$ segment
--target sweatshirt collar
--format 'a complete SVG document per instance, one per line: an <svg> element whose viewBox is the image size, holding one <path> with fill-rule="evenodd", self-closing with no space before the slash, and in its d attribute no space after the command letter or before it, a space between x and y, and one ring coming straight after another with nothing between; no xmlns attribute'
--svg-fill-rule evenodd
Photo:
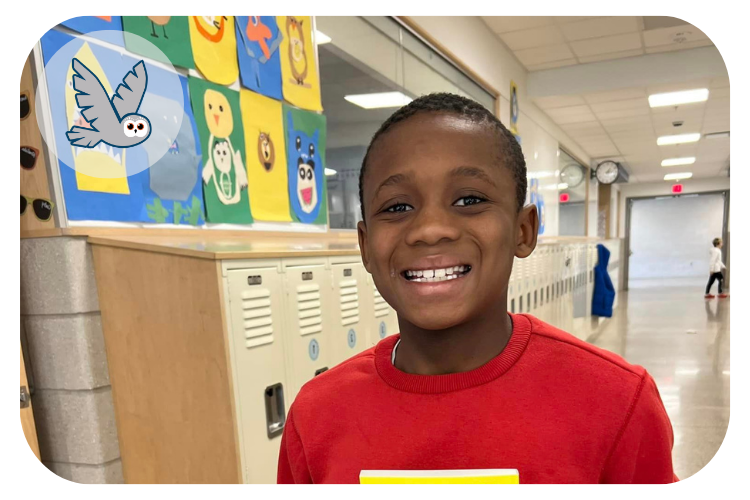
<svg viewBox="0 0 750 500"><path fill-rule="evenodd" d="M510 369L521 356L527 345L531 334L531 321L524 315L510 314L513 324L513 331L511 337L502 352L487 363L471 371L442 375L419 375L406 373L396 368L392 363L393 349L400 339L400 334L389 336L378 343L375 349L375 362L378 373L385 382L396 389L408 392L429 394L450 392L470 388L490 382L501 376Z"/></svg>

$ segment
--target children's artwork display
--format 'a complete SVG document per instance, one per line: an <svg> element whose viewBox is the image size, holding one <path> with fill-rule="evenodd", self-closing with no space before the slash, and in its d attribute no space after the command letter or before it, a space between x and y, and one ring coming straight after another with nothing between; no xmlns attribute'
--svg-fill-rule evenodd
<svg viewBox="0 0 750 500"><path fill-rule="evenodd" d="M275 16L236 16L235 20L236 26L237 52L241 82L243 86L261 94L278 100L282 100L282 83L280 59L280 50L283 34L279 29Z"/></svg>
<svg viewBox="0 0 750 500"><path fill-rule="evenodd" d="M96 74L108 94L121 83L123 76L139 61L94 43L90 43L52 29L41 38L53 130L67 215L69 220L96 220L130 222L156 222L198 224L203 223L202 193L199 175L200 155L189 105L186 112L177 112L188 100L186 79L180 76L183 92L176 100L173 90L165 83L164 70L145 62L149 83L142 106L150 111L153 128L151 135L144 144L128 148L112 147L102 142L93 148L71 146L64 133L74 125L89 127L88 123L77 106L72 78L72 64L50 64L54 55L70 62L74 56ZM148 161L155 148L146 148L148 141L173 141L169 152L158 161ZM182 119L183 126L175 141L170 140L164 131L167 127L161 126L160 120L171 120L175 122ZM101 173L101 176L85 175L79 170ZM181 144L179 155L172 153ZM169 72L173 82L177 75ZM165 183L165 171L170 173ZM168 183L170 188L161 187Z"/></svg>
<svg viewBox="0 0 750 500"><path fill-rule="evenodd" d="M306 223L327 224L327 191L324 173L325 167L326 125L325 116L283 105L284 124L286 135L289 199L294 220Z"/></svg>
<svg viewBox="0 0 750 500"><path fill-rule="evenodd" d="M151 42L163 52L173 66L191 69L195 67L190 39L190 33L187 16L122 16L122 28L124 32L125 46L131 52L142 55L153 57L152 53L141 53L142 44L133 42L132 35L136 35Z"/></svg>
<svg viewBox="0 0 750 500"><path fill-rule="evenodd" d="M229 85L235 82L240 74L237 61L237 49L233 16L189 16L189 22L190 38L195 66L209 81L223 85Z"/></svg>
<svg viewBox="0 0 750 500"><path fill-rule="evenodd" d="M248 178L243 159L245 152L245 145L241 114L239 93L222 86L197 78L189 77L189 85L192 107L204 156L202 172L207 218L208 222L235 223L245 224L253 222L248 195Z"/></svg>
<svg viewBox="0 0 750 500"><path fill-rule="evenodd" d="M120 46L124 46L124 39L122 35L123 24L120 16L82 16L69 19L60 23L63 26L80 33L85 34L98 31L111 31L111 33L102 34L101 40Z"/></svg>
<svg viewBox="0 0 750 500"><path fill-rule="evenodd" d="M265 221L291 221L288 189L287 160L281 102L243 89L240 92L240 102L246 149L246 161L251 212L254 219Z"/></svg>
<svg viewBox="0 0 750 500"><path fill-rule="evenodd" d="M315 60L315 48L312 38L312 19L308 16L277 16L277 25L283 36L280 49L280 55L283 96L286 101L298 107L310 110L318 111L322 110L320 91L320 83Z"/></svg>

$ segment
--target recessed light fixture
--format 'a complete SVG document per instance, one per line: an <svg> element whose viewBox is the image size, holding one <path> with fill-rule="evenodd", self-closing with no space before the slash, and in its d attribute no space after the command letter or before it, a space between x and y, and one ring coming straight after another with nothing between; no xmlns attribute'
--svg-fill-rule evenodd
<svg viewBox="0 0 750 500"><path fill-rule="evenodd" d="M692 133L688 134L684 134L663 136L657 138L657 145L670 145L696 142L700 139L701 135L700 133Z"/></svg>
<svg viewBox="0 0 750 500"><path fill-rule="evenodd" d="M561 183L557 185L557 189L559 190L563 190L568 189L569 185L566 183Z"/></svg>
<svg viewBox="0 0 750 500"><path fill-rule="evenodd" d="M664 176L664 180L667 181L687 179L691 178L694 175L690 172L684 172L680 173L668 174Z"/></svg>
<svg viewBox="0 0 750 500"><path fill-rule="evenodd" d="M673 106L692 103L703 102L707 100L709 95L709 90L704 88L683 91L655 94L649 96L649 103L651 108L667 106Z"/></svg>
<svg viewBox="0 0 750 500"><path fill-rule="evenodd" d="M696 159L695 157L684 157L682 158L676 158L666 159L661 162L661 167L668 167L684 165L689 165L695 163Z"/></svg>
<svg viewBox="0 0 750 500"><path fill-rule="evenodd" d="M322 45L328 43L330 43L332 39L328 36L316 29L315 33L315 37L316 45Z"/></svg>
<svg viewBox="0 0 750 500"><path fill-rule="evenodd" d="M337 174L337 171L326 167L324 170L325 177L326 176L332 176Z"/></svg>
<svg viewBox="0 0 750 500"><path fill-rule="evenodd" d="M394 92L387 92L352 95L345 95L345 100L365 109L387 108L400 107L411 102L413 100L399 91Z"/></svg>

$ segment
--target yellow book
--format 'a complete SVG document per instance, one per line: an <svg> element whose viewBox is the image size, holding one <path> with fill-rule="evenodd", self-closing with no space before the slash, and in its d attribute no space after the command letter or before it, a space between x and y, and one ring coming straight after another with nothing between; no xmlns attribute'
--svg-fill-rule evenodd
<svg viewBox="0 0 750 500"><path fill-rule="evenodd" d="M464 470L364 470L360 472L360 484L519 484L519 474L517 469L466 469Z"/></svg>

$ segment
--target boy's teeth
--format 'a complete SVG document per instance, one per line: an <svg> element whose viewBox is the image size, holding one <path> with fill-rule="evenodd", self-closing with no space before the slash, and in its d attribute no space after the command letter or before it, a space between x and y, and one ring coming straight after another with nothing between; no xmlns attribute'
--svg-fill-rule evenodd
<svg viewBox="0 0 750 500"><path fill-rule="evenodd" d="M435 271L435 275L438 279L439 278L445 277L446 273L446 270L444 269L438 269L436 270Z"/></svg>
<svg viewBox="0 0 750 500"><path fill-rule="evenodd" d="M418 277L422 277L423 275L423 271L417 271L417 275Z"/></svg>
<svg viewBox="0 0 750 500"><path fill-rule="evenodd" d="M423 271L423 276L426 278L433 278L434 276L434 271L432 270L427 270Z"/></svg>
<svg viewBox="0 0 750 500"><path fill-rule="evenodd" d="M462 276L458 275L468 270L468 266L455 266L447 268L430 270L410 271L406 271L405 275L410 278L410 281L417 282L435 282L456 279Z"/></svg>

